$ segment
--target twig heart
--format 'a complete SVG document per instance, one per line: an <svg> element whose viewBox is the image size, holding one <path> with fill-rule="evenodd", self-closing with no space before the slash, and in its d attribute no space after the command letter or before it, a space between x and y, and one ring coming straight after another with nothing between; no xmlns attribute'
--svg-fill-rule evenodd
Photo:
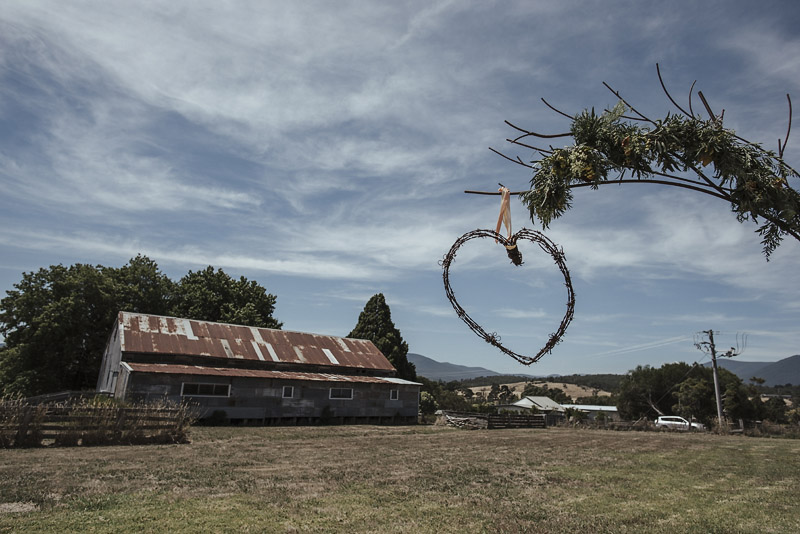
<svg viewBox="0 0 800 534"><path fill-rule="evenodd" d="M537 361L545 354L551 352L555 345L559 343L573 317L574 311L575 298L570 276L563 251L541 232L523 228L511 237L506 238L497 232L490 230L480 229L469 232L458 238L442 261L444 283L447 296L457 314L476 334L508 355L525 365L529 365ZM449 270L459 248L472 239L486 237L494 239L508 251L516 246L519 240L526 240L534 243L551 256L563 275L568 297L565 314L557 331L551 334L545 346L533 356L528 356L517 353L503 346L497 333L488 333L468 315L458 302L449 281ZM515 265L521 265L521 256L518 262L512 258Z"/></svg>

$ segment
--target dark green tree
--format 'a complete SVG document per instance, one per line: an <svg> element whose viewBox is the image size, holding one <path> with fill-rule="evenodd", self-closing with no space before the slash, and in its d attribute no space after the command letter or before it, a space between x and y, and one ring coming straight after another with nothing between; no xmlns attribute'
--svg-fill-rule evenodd
<svg viewBox="0 0 800 534"><path fill-rule="evenodd" d="M104 272L102 268L83 264L76 264L69 267L58 265L23 274L22 280L15 285L0 302L0 332L5 338L5 347L0 350L0 387L5 394L31 395L68 389L80 389L93 388L96 383L100 358L104 350L107 336L118 310L114 283Z"/></svg>
<svg viewBox="0 0 800 534"><path fill-rule="evenodd" d="M778 424L785 424L789 422L788 411L788 407L782 398L771 397L763 405L762 418ZM753 402L761 402L758 396Z"/></svg>
<svg viewBox="0 0 800 534"><path fill-rule="evenodd" d="M708 422L716 417L715 403L709 403L709 399L715 399L715 394L713 382L703 378L689 377L680 384L673 396L676 400L678 404L673 405L672 412L688 419L693 417L701 421Z"/></svg>
<svg viewBox="0 0 800 534"><path fill-rule="evenodd" d="M195 311L191 318L277 328L281 325L272 316L276 299L256 283L243 279L234 282L225 274L210 267L199 274L189 272L187 285L178 286L159 270L155 262L144 256L139 255L120 268L76 264L68 267L58 265L23 274L22 279L0 302L0 333L5 337L5 346L0 349L0 394L19 394L27 396L66 390L94 389L108 335L119 311L181 316L184 309ZM208 306L208 301L221 294L225 297L214 301L218 306ZM202 287L204 281L209 283L208 291ZM203 273L212 273L206 281Z"/></svg>
<svg viewBox="0 0 800 534"><path fill-rule="evenodd" d="M172 315L177 288L175 283L160 270L155 262L149 258L140 254L133 258L125 265L119 268L103 268L103 272L110 277L114 285L118 311L126 311L162 315Z"/></svg>
<svg viewBox="0 0 800 534"><path fill-rule="evenodd" d="M652 418L660 414L676 416L686 403L693 412L684 415L693 415L703 422L710 422L710 418L716 416L716 404L713 386L708 387L713 381L712 370L707 367L680 362L665 364L658 368L647 366L639 366L623 377L616 397L618 410L623 418L636 420L641 417ZM726 369L719 368L720 388L724 391L730 387L734 388L743 387L741 379Z"/></svg>
<svg viewBox="0 0 800 534"><path fill-rule="evenodd" d="M249 281L243 276L236 280L232 278L221 269L215 269L210 266L203 270L189 273L181 279L177 285L172 314L179 317L267 328L281 329L282 324L272 316L276 302L276 296L267 293L266 289L254 281Z"/></svg>
<svg viewBox="0 0 800 534"><path fill-rule="evenodd" d="M400 332L395 326L391 318L391 312L382 293L378 293L369 299L360 315L356 326L348 335L348 337L372 341L376 346L387 358L397 371L397 376L402 379L411 380L417 380L415 365L407 360L408 347Z"/></svg>
<svg viewBox="0 0 800 534"><path fill-rule="evenodd" d="M426 391L422 391L420 395L420 400L419 409L422 414L429 415L434 413L439 407L437 402L434 396L430 393Z"/></svg>

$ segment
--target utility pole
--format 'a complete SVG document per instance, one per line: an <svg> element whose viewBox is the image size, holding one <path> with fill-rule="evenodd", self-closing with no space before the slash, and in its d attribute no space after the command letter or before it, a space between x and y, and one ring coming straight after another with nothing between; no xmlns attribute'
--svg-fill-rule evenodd
<svg viewBox="0 0 800 534"><path fill-rule="evenodd" d="M707 332L709 339L709 349L712 361L713 377L715 390L716 402L718 417L718 424L722 425L723 418L721 398L719 383L717 362L716 357L716 350L713 335L713 330L709 329Z"/></svg>
<svg viewBox="0 0 800 534"><path fill-rule="evenodd" d="M718 418L718 425L722 426L723 420L723 415L718 373L717 356L714 338L714 333L712 329L698 333L708 336L708 341L696 341L695 346L700 350L707 353L711 356L713 376L714 385ZM722 356L728 357L733 357L738 355L744 350L732 347L726 352ZM738 334L737 336L737 348L738 346Z"/></svg>

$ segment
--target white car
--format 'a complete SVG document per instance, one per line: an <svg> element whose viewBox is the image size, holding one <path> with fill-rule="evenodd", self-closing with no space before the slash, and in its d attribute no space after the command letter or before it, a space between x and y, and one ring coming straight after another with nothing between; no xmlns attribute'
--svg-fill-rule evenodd
<svg viewBox="0 0 800 534"><path fill-rule="evenodd" d="M686 419L678 416L659 416L655 421L656 428L662 428L678 430L688 430L691 424L691 429L696 430L705 430L704 425L696 422L689 423Z"/></svg>

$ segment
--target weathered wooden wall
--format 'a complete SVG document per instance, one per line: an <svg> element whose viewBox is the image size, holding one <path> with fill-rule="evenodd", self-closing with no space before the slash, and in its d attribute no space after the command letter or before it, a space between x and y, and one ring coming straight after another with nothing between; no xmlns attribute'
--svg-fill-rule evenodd
<svg viewBox="0 0 800 534"><path fill-rule="evenodd" d="M324 416L333 417L335 421L348 422L385 422L392 419L398 422L416 422L418 411L418 386L382 383L330 382L247 378L243 377L210 377L160 374L154 375L131 373L127 378L125 400L145 400L164 399L174 402L188 401L201 406L201 417L208 417L216 411L223 410L228 419L270 423L314 423ZM183 382L188 383L230 384L230 396L224 397L206 396L180 396ZM329 398L330 388L353 388L353 398L346 400ZM294 386L293 398L282 398L283 386ZM398 400L390 399L390 390L398 390ZM327 406L329 412L323 413Z"/></svg>

